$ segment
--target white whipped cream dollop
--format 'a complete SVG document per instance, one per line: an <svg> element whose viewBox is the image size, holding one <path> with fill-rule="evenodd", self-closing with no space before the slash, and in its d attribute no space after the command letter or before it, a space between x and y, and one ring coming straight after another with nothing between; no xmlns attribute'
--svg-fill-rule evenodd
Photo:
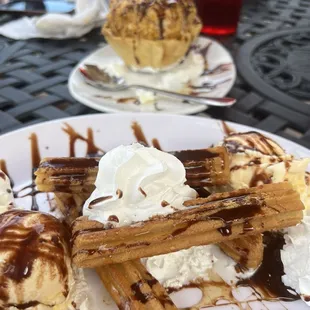
<svg viewBox="0 0 310 310"><path fill-rule="evenodd" d="M176 252L147 258L142 260L148 270L160 283L166 287L180 288L184 285L188 284L192 281L200 278L206 281L210 279L208 273L212 268L213 264L213 251L214 245L207 246L201 246L193 247L189 249Z"/></svg>
<svg viewBox="0 0 310 310"><path fill-rule="evenodd" d="M301 224L290 228L286 229L286 233L285 238L286 243L283 248L281 252L281 259L283 263L285 275L282 276L282 280L285 285L293 288L296 292L300 294L304 301L310 306L310 300L309 302L310 294L310 216L305 216Z"/></svg>
<svg viewBox="0 0 310 310"><path fill-rule="evenodd" d="M142 259L142 263L146 266L146 268L165 288L180 288L185 285L187 285L194 281L210 281L214 280L214 275L219 276L221 280L230 285L237 283L240 278L248 278L254 273L254 269L250 269L246 272L238 273L235 268L236 262L228 256L216 245L207 245L205 246L198 246L172 253L146 258Z"/></svg>
<svg viewBox="0 0 310 310"><path fill-rule="evenodd" d="M183 202L190 199L196 198L196 191L185 184L185 169L180 161L172 155L158 150L152 147L145 147L140 144L136 143L128 146L120 146L112 150L103 156L99 163L99 170L95 184L96 188L84 205L83 214L89 217L89 219L98 221L105 224L113 224L115 227L129 225L135 222L146 220L155 215L166 215L185 208Z"/></svg>
<svg viewBox="0 0 310 310"><path fill-rule="evenodd" d="M10 183L10 181L6 174L1 170L0 171L0 213L6 212L7 211L13 208L14 201L13 192Z"/></svg>

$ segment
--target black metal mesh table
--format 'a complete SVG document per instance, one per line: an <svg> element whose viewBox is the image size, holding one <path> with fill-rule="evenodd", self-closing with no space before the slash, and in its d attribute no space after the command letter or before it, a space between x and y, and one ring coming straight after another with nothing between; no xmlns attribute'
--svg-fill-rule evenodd
<svg viewBox="0 0 310 310"><path fill-rule="evenodd" d="M61 41L53 40L46 40L14 41L0 36L0 134L26 126L44 121L84 114L97 113L97 112L75 101L70 95L67 88L68 76L75 64L98 46L103 40L97 29L81 39ZM303 96L294 96L294 92L284 101L279 97L273 96L263 87L258 89L257 84L247 80L254 74L259 73L259 68L255 67L250 73L244 72L244 56L247 52L242 45L250 39L254 40L261 34L271 34L278 30L302 28L310 31L310 0L245 0L244 6L238 30L236 37L220 38L236 58L238 68L244 79L239 75L236 83L229 95L239 100L231 109L211 108L200 115L228 120L270 131L297 142L310 148L310 106L306 101L310 101L310 88L307 83L302 86ZM275 59L263 58L266 66L274 66ZM310 38L305 44L305 48L310 50ZM266 69L266 74L258 78L262 79L270 78ZM310 81L308 68L308 74L304 74L306 82ZM2 16L0 20L4 21L8 17ZM255 56L257 60L262 55ZM285 81L286 76L280 77Z"/></svg>

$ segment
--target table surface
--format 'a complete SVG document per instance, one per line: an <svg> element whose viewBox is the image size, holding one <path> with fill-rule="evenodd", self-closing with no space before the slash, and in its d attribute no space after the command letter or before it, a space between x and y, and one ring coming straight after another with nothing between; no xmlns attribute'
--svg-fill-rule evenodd
<svg viewBox="0 0 310 310"><path fill-rule="evenodd" d="M74 100L68 92L67 83L68 77L74 65L104 42L98 29L80 39L72 39L63 41L38 39L26 41L14 41L0 36L0 134L44 121L85 114L98 113ZM292 98L292 104L282 102L254 89L239 74L236 83L229 95L234 97L239 101L231 108L220 108L212 107L205 112L198 114L208 117L218 118L256 127L282 136L310 148L310 105L299 100ZM310 26L310 0L244 0L244 5L236 37L217 37L231 52L237 61L237 66L243 65L238 57L243 44L247 41L260 35L273 32L279 30ZM11 17L1 15L0 22L4 22ZM299 104L293 104L297 100Z"/></svg>

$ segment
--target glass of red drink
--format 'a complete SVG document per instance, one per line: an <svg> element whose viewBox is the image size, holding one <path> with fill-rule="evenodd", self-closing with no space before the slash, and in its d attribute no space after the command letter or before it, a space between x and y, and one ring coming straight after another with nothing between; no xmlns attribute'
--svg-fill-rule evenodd
<svg viewBox="0 0 310 310"><path fill-rule="evenodd" d="M203 23L203 27L202 32L206 34L217 35L226 35L235 33L237 28L240 12L242 5L242 0L195 0L199 15Z"/></svg>

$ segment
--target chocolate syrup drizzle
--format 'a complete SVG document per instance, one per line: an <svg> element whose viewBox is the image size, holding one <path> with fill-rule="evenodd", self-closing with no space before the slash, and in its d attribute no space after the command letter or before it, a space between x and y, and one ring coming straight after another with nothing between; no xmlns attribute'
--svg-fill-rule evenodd
<svg viewBox="0 0 310 310"><path fill-rule="evenodd" d="M202 47L198 45L193 45L190 49L188 53L192 50L194 50L200 54L203 57L204 61L204 67L205 69L201 75L202 77L204 76L208 76L220 74L229 71L232 64L230 63L225 64L221 64L212 69L208 69L208 53L213 42L209 42L206 46ZM216 82L206 82L199 86L195 86L190 83L189 85L188 85L191 90L189 95L196 96L203 95L207 95L210 90L216 89L219 85L224 84L232 80L229 76L227 79L220 79Z"/></svg>
<svg viewBox="0 0 310 310"><path fill-rule="evenodd" d="M141 280L131 285L131 290L133 291L136 298L138 300L142 303L145 304L150 300L154 298L154 295L151 293L143 293L141 289L142 289L143 283L143 281Z"/></svg>
<svg viewBox="0 0 310 310"><path fill-rule="evenodd" d="M150 146L145 136L142 128L140 124L136 122L133 122L131 126L133 133L137 141L138 142L145 146ZM162 150L159 142L158 139L154 138L152 140L152 145L159 150Z"/></svg>
<svg viewBox="0 0 310 310"><path fill-rule="evenodd" d="M38 137L34 132L29 136L31 152L32 170L32 180L30 184L16 191L15 189L13 192L15 198L22 198L30 196L31 198L31 210L38 211L39 207L37 203L36 196L39 192L36 187L35 182L35 177L34 173L40 165L41 157L39 147ZM79 141L84 141L87 145L86 156L91 157L98 156L102 156L105 152L95 144L94 139L93 130L90 128L87 129L87 137L83 137L82 135L75 131L73 127L66 123L63 129L64 132L68 134L69 138L69 157L75 157L75 144ZM86 160L82 158L80 160L76 160L74 164L75 168L77 166L81 168L86 167L92 166L94 167L98 166L98 159L94 159L90 158ZM63 158L56 158L49 161L43 164L43 167L51 166L53 165L59 167L66 166L70 166L70 160ZM6 164L5 160L0 160L0 168L9 178L11 182L11 187L14 188L14 183L12 177L10 177ZM47 192L47 198L50 204L50 198ZM27 192L24 194L22 193Z"/></svg>
<svg viewBox="0 0 310 310"><path fill-rule="evenodd" d="M261 184L268 184L272 183L272 179L270 175L269 175L263 170L260 171L258 168L253 175L252 179L250 180L249 187L255 187Z"/></svg>
<svg viewBox="0 0 310 310"><path fill-rule="evenodd" d="M38 214L38 219L34 225L25 225L28 216L34 216L31 211L17 210L13 210L0 215L0 233L1 237L0 244L0 252L10 253L3 266L4 273L0 277L0 300L6 304L9 300L8 281L9 279L13 281L18 285L31 276L34 262L39 258L43 260L47 263L51 263L58 269L61 276L61 280L67 282L68 280L68 272L66 263L64 259L69 253L65 253L65 246L70 244L70 234L62 224L54 217L46 214ZM39 301L33 301L27 304L17 305L18 309L24 309L31 306L37 305ZM52 234L51 241L41 237L45 231ZM68 296L68 285L65 292L63 292L64 296ZM7 309L7 307L3 308L0 307L1 310ZM43 251L42 248L49 249Z"/></svg>
<svg viewBox="0 0 310 310"><path fill-rule="evenodd" d="M224 130L224 135L227 136L232 135L230 134L236 133L236 131L228 125L225 121L221 121L223 132Z"/></svg>
<svg viewBox="0 0 310 310"><path fill-rule="evenodd" d="M276 148L268 141L272 141L278 148L282 150L282 149L278 143L277 143L273 140L269 138L267 139L265 136L258 132L252 131L248 131L250 132L238 133L232 133L229 135L229 139L225 140L225 145L229 152L232 153L236 153L240 151L240 149L245 149L249 150L258 151L265 155L272 155L277 156L281 155ZM243 136L243 140L248 144L246 145L242 144L238 141L234 141L233 139L234 135ZM257 137L258 142L256 143L252 140L246 137L248 135L253 135ZM263 148L259 146L259 142L263 142L262 143Z"/></svg>
<svg viewBox="0 0 310 310"><path fill-rule="evenodd" d="M2 172L0 172L0 178L3 178L1 179L6 180L6 177L4 173Z"/></svg>
<svg viewBox="0 0 310 310"><path fill-rule="evenodd" d="M103 155L105 152L100 148L95 145L94 141L93 130L92 128L88 128L87 131L87 136L86 138L84 137L76 131L75 132L74 128L67 123L65 123L65 128L64 126L63 131L67 133L69 137L69 156L72 157L76 157L75 152L75 145L78 140L86 142L87 146L86 156L91 157L95 157L99 154Z"/></svg>

